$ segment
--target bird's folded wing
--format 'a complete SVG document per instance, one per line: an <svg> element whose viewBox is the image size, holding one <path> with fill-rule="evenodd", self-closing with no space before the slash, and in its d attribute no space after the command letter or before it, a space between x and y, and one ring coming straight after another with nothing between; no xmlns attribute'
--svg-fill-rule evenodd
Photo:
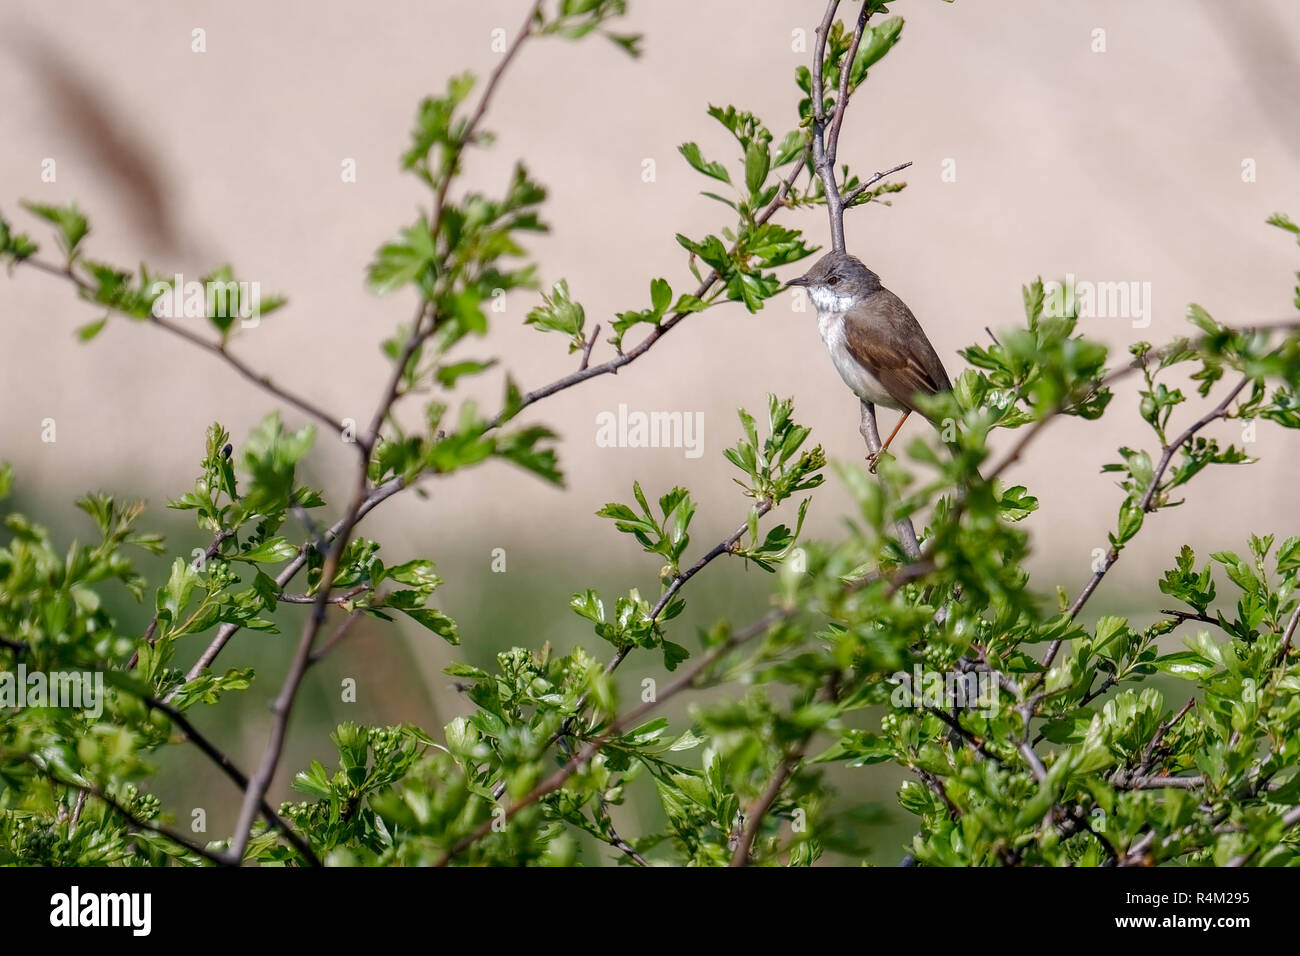
<svg viewBox="0 0 1300 956"><path fill-rule="evenodd" d="M904 303L887 290L882 289L861 306L849 312L844 323L846 346L851 355L875 376L893 398L909 408L916 393L933 394L951 389L951 385L941 361L917 321Z"/></svg>

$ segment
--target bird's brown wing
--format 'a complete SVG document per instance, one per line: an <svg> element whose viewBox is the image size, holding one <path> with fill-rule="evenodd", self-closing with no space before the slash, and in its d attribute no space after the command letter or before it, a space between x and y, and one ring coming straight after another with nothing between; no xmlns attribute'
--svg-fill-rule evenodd
<svg viewBox="0 0 1300 956"><path fill-rule="evenodd" d="M854 358L870 371L895 400L911 409L913 396L918 393L933 394L951 389L951 384L941 360L908 307L890 291L883 288L849 310L844 324L847 349Z"/></svg>

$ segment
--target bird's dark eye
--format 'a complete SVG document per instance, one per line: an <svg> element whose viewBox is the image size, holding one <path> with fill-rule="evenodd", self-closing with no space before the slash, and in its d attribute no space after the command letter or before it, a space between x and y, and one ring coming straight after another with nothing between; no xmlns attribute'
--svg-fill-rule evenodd
<svg viewBox="0 0 1300 956"><path fill-rule="evenodd" d="M836 285L839 281L839 277L833 275L828 278L827 283L832 286Z"/></svg>

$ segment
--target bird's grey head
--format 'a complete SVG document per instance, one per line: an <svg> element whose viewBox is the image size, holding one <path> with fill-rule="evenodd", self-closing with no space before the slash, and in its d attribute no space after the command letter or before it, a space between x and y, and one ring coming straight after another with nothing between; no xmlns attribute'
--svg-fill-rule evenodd
<svg viewBox="0 0 1300 956"><path fill-rule="evenodd" d="M854 256L841 252L831 252L819 259L806 274L788 282L786 286L801 286L807 289L809 296L819 312L844 312L856 302L882 288L879 277Z"/></svg>

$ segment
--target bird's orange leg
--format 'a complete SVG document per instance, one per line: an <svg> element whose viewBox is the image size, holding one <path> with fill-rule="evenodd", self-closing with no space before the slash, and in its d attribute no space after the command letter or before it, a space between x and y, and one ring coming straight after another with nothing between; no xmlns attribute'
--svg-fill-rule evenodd
<svg viewBox="0 0 1300 956"><path fill-rule="evenodd" d="M891 442L901 429L904 423L910 415L912 409L905 410L897 424L878 452L868 454L867 459L869 463L869 471L874 474L876 471L879 455L883 454L888 448Z"/></svg>

